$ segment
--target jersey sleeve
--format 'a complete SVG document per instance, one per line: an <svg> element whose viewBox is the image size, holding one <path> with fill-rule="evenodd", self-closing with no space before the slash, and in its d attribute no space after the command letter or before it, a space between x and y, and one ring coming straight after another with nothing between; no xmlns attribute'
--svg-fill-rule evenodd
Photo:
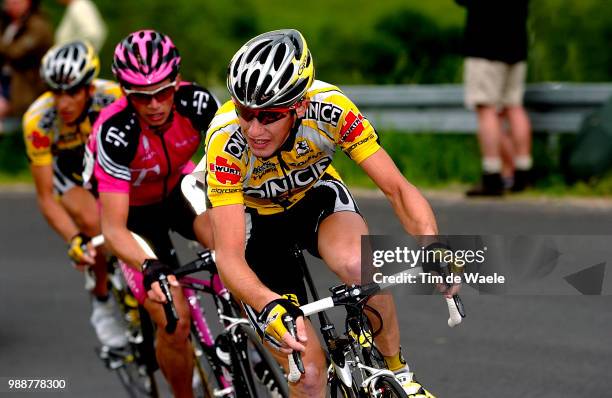
<svg viewBox="0 0 612 398"><path fill-rule="evenodd" d="M112 81L101 79L97 79L93 82L96 88L95 93L93 97L93 102L92 106L95 110L99 111L112 103L122 97L122 92L120 86L116 83Z"/></svg>
<svg viewBox="0 0 612 398"><path fill-rule="evenodd" d="M95 176L98 183L98 190L101 192L129 192L131 178L130 165L135 155L139 138L139 126L135 118L123 117L119 114L114 116L102 123L97 122L94 126L94 134L96 134L96 161L94 169Z"/></svg>
<svg viewBox="0 0 612 398"><path fill-rule="evenodd" d="M175 102L177 112L190 120L194 128L200 132L204 133L208 127L219 107L219 103L215 96L210 91L195 84L185 84L180 86L176 94Z"/></svg>
<svg viewBox="0 0 612 398"><path fill-rule="evenodd" d="M334 140L350 158L359 164L380 149L378 136L375 130L368 120L363 116L357 107L352 101L342 94L334 95L336 102L343 111L339 122L334 132Z"/></svg>
<svg viewBox="0 0 612 398"><path fill-rule="evenodd" d="M52 123L54 116L49 114L55 112L54 108L50 107L45 111L36 108L40 106L37 100L23 116L22 123L23 136L27 157L30 164L37 166L44 166L51 165L53 161L52 146L53 142Z"/></svg>
<svg viewBox="0 0 612 398"><path fill-rule="evenodd" d="M243 182L246 171L246 166L243 154L246 147L246 142L238 130L231 133L224 130L208 131L206 141L205 156L196 169L200 175L199 179L204 179L206 190L206 197L207 207L216 207L235 204L244 204L243 189ZM236 146L244 145L242 152L237 153Z"/></svg>

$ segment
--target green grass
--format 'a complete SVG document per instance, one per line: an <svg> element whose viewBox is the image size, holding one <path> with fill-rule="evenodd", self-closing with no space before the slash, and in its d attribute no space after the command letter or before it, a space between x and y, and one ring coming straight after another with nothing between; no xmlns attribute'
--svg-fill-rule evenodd
<svg viewBox="0 0 612 398"><path fill-rule="evenodd" d="M462 134L406 134L395 132L380 132L380 138L383 146L394 160L407 179L420 188L431 189L462 189L477 182L480 177L480 164L478 146L475 136ZM574 136L535 135L533 148L534 168L537 178L535 187L524 195L571 196L601 196L612 195L612 171L606 175L587 182L567 183L564 177L561 159L573 143ZM0 184L32 182L20 134L0 137ZM374 185L361 168L342 153L337 153L333 163L347 184L355 187L374 188ZM196 161L202 157L201 149L195 157Z"/></svg>
<svg viewBox="0 0 612 398"><path fill-rule="evenodd" d="M32 181L28 166L26 155L21 133L14 133L9 135L0 135L0 183L17 183L30 182Z"/></svg>
<svg viewBox="0 0 612 398"><path fill-rule="evenodd" d="M410 182L421 188L432 189L463 189L477 182L480 177L480 162L477 142L474 135L446 134L405 134L394 132L380 132L382 145L394 160L400 170ZM572 144L574 136L563 136L535 135L533 145L534 171L536 178L535 186L525 195L570 196L612 196L612 171L602 177L594 178L587 182L567 183L563 173L562 157ZM337 154L334 163L343 178L349 185L370 188L375 187L358 165L342 154Z"/></svg>

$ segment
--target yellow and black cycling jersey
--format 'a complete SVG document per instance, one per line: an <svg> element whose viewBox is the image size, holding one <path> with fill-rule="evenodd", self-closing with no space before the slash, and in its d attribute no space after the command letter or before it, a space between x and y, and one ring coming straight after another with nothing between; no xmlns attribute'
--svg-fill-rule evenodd
<svg viewBox="0 0 612 398"><path fill-rule="evenodd" d="M233 102L229 101L222 106L211 123L206 136L206 155L195 170L196 177L206 182L207 206L212 207L234 204L243 204L263 215L277 213L291 207L304 197L305 193L326 173L340 180L339 176L331 165L336 148L340 147L355 162L360 163L376 152L380 148L377 134L367 119L363 117L357 108L337 87L321 81L315 81L304 97L309 101L307 111L299 126L292 132L287 140L272 157L264 159L253 155L241 130Z"/></svg>
<svg viewBox="0 0 612 398"><path fill-rule="evenodd" d="M93 124L101 109L118 99L122 94L118 84L109 80L97 79L92 82L95 89L88 109L74 126L65 125L58 116L53 95L51 91L46 92L33 102L23 117L23 132L28 160L32 165L41 166L51 165L65 157L66 162L71 164L77 162L79 167L82 168L82 158L86 141L92 129Z"/></svg>

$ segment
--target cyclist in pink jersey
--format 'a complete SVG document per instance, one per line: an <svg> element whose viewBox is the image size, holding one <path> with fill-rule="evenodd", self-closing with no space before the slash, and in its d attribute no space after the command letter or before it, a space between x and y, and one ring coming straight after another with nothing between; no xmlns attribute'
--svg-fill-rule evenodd
<svg viewBox="0 0 612 398"><path fill-rule="evenodd" d="M204 216L197 216L181 193L180 183L184 175L193 169L191 158L199 146L204 132L218 107L218 102L209 91L192 83L182 82L179 74L180 58L178 51L168 36L152 30L142 30L129 35L116 46L112 69L126 96L103 110L94 128L94 137L88 144L88 164L84 178L94 180L100 193L102 230L107 242L114 254L129 266L124 272L130 273L128 280L135 283L131 289L147 293L141 295L140 300L157 326L156 355L161 370L177 397L192 397L191 377L193 373L193 358L188 340L190 319L187 304L180 288L172 273L178 263L168 232L173 230L188 238L205 243L210 241L204 232L208 229ZM162 274L168 277L179 318L176 330L172 334L165 331L166 320L161 303L165 301L157 281ZM129 232L136 232L150 242L158 259L150 259Z"/></svg>

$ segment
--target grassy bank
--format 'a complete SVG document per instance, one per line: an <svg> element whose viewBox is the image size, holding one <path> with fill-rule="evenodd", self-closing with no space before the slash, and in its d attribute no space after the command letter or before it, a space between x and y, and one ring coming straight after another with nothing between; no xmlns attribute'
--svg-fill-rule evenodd
<svg viewBox="0 0 612 398"><path fill-rule="evenodd" d="M31 176L28 167L27 159L25 154L25 150L21 133L17 133L9 135L0 135L0 183L6 183L31 182Z"/></svg>
<svg viewBox="0 0 612 398"><path fill-rule="evenodd" d="M417 186L428 189L456 187L462 188L478 181L480 177L480 162L477 142L474 135L452 134L405 134L394 132L380 132L381 142L406 177ZM566 195L585 196L595 196L612 195L612 172L604 177L587 182L568 183L564 177L563 164L574 139L572 135L557 136L547 135L535 135L533 144L534 170L537 178L536 185L532 193L560 196ZM0 183L30 182L31 178L28 169L22 139L18 133L8 136L0 136ZM373 189L373 184L358 166L342 153L338 153L334 161L336 167L349 185Z"/></svg>
<svg viewBox="0 0 612 398"><path fill-rule="evenodd" d="M395 161L399 168L409 181L422 188L446 188L461 189L477 182L480 177L480 163L478 146L475 136L455 134L405 134L394 132L380 132L381 143ZM570 135L557 136L539 134L534 136L533 146L534 172L536 179L535 187L529 193L559 196L567 195L578 196L595 196L612 195L612 174L586 182L570 182L565 179L564 162L576 136ZM342 154L338 154L334 162L347 183L354 186L373 187L372 183L359 167Z"/></svg>

